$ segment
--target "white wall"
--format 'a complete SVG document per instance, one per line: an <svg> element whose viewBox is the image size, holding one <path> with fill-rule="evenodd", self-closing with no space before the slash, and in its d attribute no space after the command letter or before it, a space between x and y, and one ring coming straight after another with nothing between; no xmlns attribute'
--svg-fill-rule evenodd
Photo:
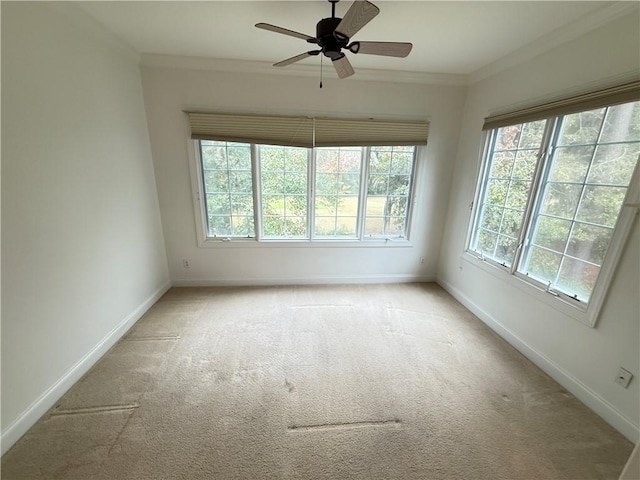
<svg viewBox="0 0 640 480"><path fill-rule="evenodd" d="M358 81L356 76L346 80L325 79L323 89L319 89L317 78L180 69L154 66L142 68L143 86L169 265L173 283L179 285L375 281L398 281L435 279L449 192L449 184L455 155L465 91L464 87L382 83ZM361 117L425 119L431 121L429 144L419 161L418 200L411 238L413 246L408 248L381 247L377 248L282 248L263 244L240 247L227 243L214 248L198 248L187 152L189 133L184 110L189 108L214 112L325 115ZM182 259L190 260L191 269L183 269ZM421 266L419 258L426 258Z"/></svg>
<svg viewBox="0 0 640 480"><path fill-rule="evenodd" d="M2 424L2 444L3 452L36 421L168 286L168 275L137 58L120 48L70 4L65 8L34 3L2 2Z"/></svg>
<svg viewBox="0 0 640 480"><path fill-rule="evenodd" d="M483 118L493 111L508 109L515 105L534 102L587 88L607 85L613 81L637 76L640 69L640 21L636 12L559 47L524 64L472 85L468 93L449 206L448 221L443 243L438 275L439 281L471 309L560 382L632 440L637 441L640 410L640 289L639 230L637 218L596 328L591 328L568 317L522 290L505 281L505 276L493 275L464 260L462 256L470 212L468 207L473 198L477 172ZM635 377L627 391L613 382L619 365L634 372Z"/></svg>

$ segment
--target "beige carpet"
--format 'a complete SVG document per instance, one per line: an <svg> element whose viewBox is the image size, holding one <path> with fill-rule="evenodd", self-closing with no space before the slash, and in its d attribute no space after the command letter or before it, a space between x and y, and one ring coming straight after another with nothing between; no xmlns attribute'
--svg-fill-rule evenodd
<svg viewBox="0 0 640 480"><path fill-rule="evenodd" d="M617 479L633 445L492 332L435 284L171 289L97 365L2 458L2 479L433 479Z"/></svg>

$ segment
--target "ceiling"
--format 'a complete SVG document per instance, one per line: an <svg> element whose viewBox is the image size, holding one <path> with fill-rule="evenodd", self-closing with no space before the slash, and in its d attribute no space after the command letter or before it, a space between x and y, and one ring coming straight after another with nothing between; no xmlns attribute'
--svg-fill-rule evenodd
<svg viewBox="0 0 640 480"><path fill-rule="evenodd" d="M568 30L576 36L603 22L621 2L577 1L403 1L373 0L381 10L379 15L354 36L355 40L412 42L414 47L408 58L398 58L348 54L354 68L445 74L470 75L500 60L542 43L548 48L555 46L549 40L566 41ZM256 23L265 22L314 36L317 21L332 14L329 2L318 0L288 1L142 1L136 2L88 1L75 3L83 10L139 53L275 63L313 48L303 40L255 28ZM342 17L350 5L351 1L340 1L336 7L336 16ZM299 64L318 65L319 57L310 57Z"/></svg>

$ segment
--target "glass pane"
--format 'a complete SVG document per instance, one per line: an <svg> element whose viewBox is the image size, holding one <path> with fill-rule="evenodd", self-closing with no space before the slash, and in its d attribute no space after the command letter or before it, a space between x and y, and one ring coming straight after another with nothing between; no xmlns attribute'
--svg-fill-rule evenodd
<svg viewBox="0 0 640 480"><path fill-rule="evenodd" d="M337 216L352 216L357 217L358 207L358 197L352 196L346 197L342 196L338 197L337 208Z"/></svg>
<svg viewBox="0 0 640 480"><path fill-rule="evenodd" d="M358 208L358 201L360 189L362 157L362 147L342 147L322 149L322 156L317 157L322 164L322 169L316 173L316 189L318 193L315 204L315 235L336 237L347 236L352 237L356 236Z"/></svg>
<svg viewBox="0 0 640 480"><path fill-rule="evenodd" d="M551 282L554 283L560 264L563 255L536 247L530 249L530 256L526 273L535 278L545 283Z"/></svg>
<svg viewBox="0 0 640 480"><path fill-rule="evenodd" d="M528 180L532 178L533 176L537 161L538 155L538 149L534 150L524 150L518 151L513 170L512 175L513 178Z"/></svg>
<svg viewBox="0 0 640 480"><path fill-rule="evenodd" d="M275 171L284 171L284 149L280 147L266 146L260 146L260 163L262 172Z"/></svg>
<svg viewBox="0 0 640 480"><path fill-rule="evenodd" d="M226 236L231 235L231 218L228 216L208 215L208 224L209 228L208 235L211 236Z"/></svg>
<svg viewBox="0 0 640 480"><path fill-rule="evenodd" d="M361 168L362 151L361 147L356 149L341 149L340 153L339 166L341 172L354 172L359 173Z"/></svg>
<svg viewBox="0 0 640 480"><path fill-rule="evenodd" d="M306 173L286 173L284 177L284 189L285 193L290 194L301 194L306 195L307 189L307 177Z"/></svg>
<svg viewBox="0 0 640 480"><path fill-rule="evenodd" d="M637 160L640 154L640 143L626 144L602 145L598 146L588 178L588 183L622 185L627 186L630 182Z"/></svg>
<svg viewBox="0 0 640 480"><path fill-rule="evenodd" d="M566 293L571 296L577 295L577 298L583 301L588 301L598 276L600 268L578 260L567 257L564 257L557 282L556 289Z"/></svg>
<svg viewBox="0 0 640 480"><path fill-rule="evenodd" d="M235 171L229 173L230 190L236 192L252 192L252 176L250 171Z"/></svg>
<svg viewBox="0 0 640 480"><path fill-rule="evenodd" d="M306 176L308 156L308 151L304 149L285 149L285 170L288 172L300 172L304 174L305 182L306 184Z"/></svg>
<svg viewBox="0 0 640 480"><path fill-rule="evenodd" d="M391 151L373 151L372 149L369 167L372 174L379 173L389 173L391 169Z"/></svg>
<svg viewBox="0 0 640 480"><path fill-rule="evenodd" d="M585 180L594 151L594 146L578 146L576 147L558 147L555 152L551 170L549 176L549 181L581 183Z"/></svg>
<svg viewBox="0 0 640 480"><path fill-rule="evenodd" d="M486 202L493 205L504 205L506 201L510 181L506 180L490 180L487 185Z"/></svg>
<svg viewBox="0 0 640 480"><path fill-rule="evenodd" d="M286 216L284 226L287 237L306 237L307 225L306 217L296 217Z"/></svg>
<svg viewBox="0 0 640 480"><path fill-rule="evenodd" d="M356 235L356 229L357 221L356 217L337 217L336 222L336 235L339 236L352 236L352 237Z"/></svg>
<svg viewBox="0 0 640 480"><path fill-rule="evenodd" d="M337 150L322 148L318 148L316 151L316 172L334 172L338 171L339 155L339 151Z"/></svg>
<svg viewBox="0 0 640 480"><path fill-rule="evenodd" d="M567 254L587 261L598 265L602 265L613 231L612 229L577 223L573 229L567 250Z"/></svg>
<svg viewBox="0 0 640 480"><path fill-rule="evenodd" d="M370 236L379 236L383 235L384 231L384 219L381 217L373 217L367 216L365 227L365 235Z"/></svg>
<svg viewBox="0 0 640 480"><path fill-rule="evenodd" d="M251 156L250 145L243 146L229 147L228 146L227 151L229 166L230 169L245 170L251 170Z"/></svg>
<svg viewBox="0 0 640 480"><path fill-rule="evenodd" d="M387 193L389 175L373 175L373 174L369 176L368 195L386 195Z"/></svg>
<svg viewBox="0 0 640 480"><path fill-rule="evenodd" d="M640 140L640 102L633 102L609 107L606 117L600 143L637 141Z"/></svg>
<svg viewBox="0 0 640 480"><path fill-rule="evenodd" d="M556 183L548 183L542 203L541 213L569 219L573 218L579 201L583 186L579 185Z"/></svg>
<svg viewBox="0 0 640 480"><path fill-rule="evenodd" d="M481 228L497 232L499 231L503 214L504 209L500 207L485 205L482 212L480 224Z"/></svg>
<svg viewBox="0 0 640 480"><path fill-rule="evenodd" d="M336 218L334 217L326 217L316 216L315 221L315 232L316 236L333 236L335 232Z"/></svg>
<svg viewBox="0 0 640 480"><path fill-rule="evenodd" d="M499 262L505 263L505 265L510 265L516 250L517 243L517 239L507 236L499 235L497 239L497 246L494 258Z"/></svg>
<svg viewBox="0 0 640 480"><path fill-rule="evenodd" d="M300 196L287 196L284 198L285 214L287 216L295 215L296 216L302 216L306 214L307 203L306 196Z"/></svg>
<svg viewBox="0 0 640 480"><path fill-rule="evenodd" d="M549 217L541 216L538 220L534 234L532 239L532 243L560 253L564 253L567 241L571 228L572 222L568 220L563 220Z"/></svg>
<svg viewBox="0 0 640 480"><path fill-rule="evenodd" d="M339 176L339 193L344 195L345 194L358 194L360 187L360 174L341 173Z"/></svg>
<svg viewBox="0 0 640 480"><path fill-rule="evenodd" d="M406 220L408 213L408 206L412 174L414 169L415 147L373 147L371 151L369 179L367 187L367 197L364 234L369 235L405 236Z"/></svg>
<svg viewBox="0 0 640 480"><path fill-rule="evenodd" d="M233 235L240 236L252 236L254 231L254 221L253 217L239 216L232 217L233 229Z"/></svg>
<svg viewBox="0 0 640 480"><path fill-rule="evenodd" d="M510 178L515 158L515 152L496 152L493 156L491 164L490 177L493 178Z"/></svg>
<svg viewBox="0 0 640 480"><path fill-rule="evenodd" d="M384 215L384 211L386 202L386 197L382 196L368 196L366 206L366 213L367 217L372 216L380 216Z"/></svg>
<svg viewBox="0 0 640 480"><path fill-rule="evenodd" d="M534 122L524 124L519 144L519 149L531 148L535 149L536 154L539 149L547 120L541 120Z"/></svg>
<svg viewBox="0 0 640 480"><path fill-rule="evenodd" d="M481 229L479 232L477 244L477 250L482 253L489 256L493 256L496 245L497 239L497 234L486 230Z"/></svg>
<svg viewBox="0 0 640 480"><path fill-rule="evenodd" d="M391 169L391 173L397 174L401 174L410 175L411 173L413 159L413 155L408 152L398 152L393 154Z"/></svg>
<svg viewBox="0 0 640 480"><path fill-rule="evenodd" d="M274 146L260 146L259 151L260 157L263 228L263 235L267 237L281 237L286 238L307 236L307 230L308 176L307 171L309 152L306 148Z"/></svg>
<svg viewBox="0 0 640 480"><path fill-rule="evenodd" d="M280 216L263 216L263 233L265 237L280 237L285 236L284 221L284 217Z"/></svg>
<svg viewBox="0 0 640 480"><path fill-rule="evenodd" d="M232 204L232 212L234 215L253 216L253 196L247 195L233 195L230 197Z"/></svg>
<svg viewBox="0 0 640 480"><path fill-rule="evenodd" d="M522 125L516 125L500 128L498 131L496 143L495 148L496 151L501 150L511 150L516 149L519 143L520 136L522 129Z"/></svg>
<svg viewBox="0 0 640 480"><path fill-rule="evenodd" d="M229 195L225 193L226 194L207 194L206 198L206 202L207 212L212 215L220 215L229 214L230 212Z"/></svg>
<svg viewBox="0 0 640 480"><path fill-rule="evenodd" d="M224 145L209 146L205 146L201 144L201 154L203 166L203 169L226 169L227 167L226 149L225 149Z"/></svg>
<svg viewBox="0 0 640 480"><path fill-rule="evenodd" d="M253 195L251 165L251 150L248 144L200 141L200 146L203 174L203 183L206 199L205 204L208 236L254 236L253 223Z"/></svg>
<svg viewBox="0 0 640 480"><path fill-rule="evenodd" d="M565 116L562 125L560 136L558 141L558 145L586 144L595 144L598 138L606 109L601 107L600 109L577 113Z"/></svg>
<svg viewBox="0 0 640 480"><path fill-rule="evenodd" d="M284 215L284 197L280 195L262 195L262 205L263 215Z"/></svg>
<svg viewBox="0 0 640 480"><path fill-rule="evenodd" d="M523 210L519 210L505 209L501 227L500 232L508 236L517 237L519 233L524 212Z"/></svg>
<svg viewBox="0 0 640 480"><path fill-rule="evenodd" d="M618 187L590 186L586 186L583 198L575 219L585 222L593 223L601 225L613 227L615 224L626 193L626 188Z"/></svg>
<svg viewBox="0 0 640 480"><path fill-rule="evenodd" d="M334 196L317 196L315 201L316 215L325 216L335 216L337 213L337 198Z"/></svg>
<svg viewBox="0 0 640 480"><path fill-rule="evenodd" d="M386 235L399 236L403 236L405 228L405 217L389 217L386 225L384 234Z"/></svg>
<svg viewBox="0 0 640 480"><path fill-rule="evenodd" d="M508 193L505 205L510 208L517 209L524 211L527 201L530 185L528 182L516 181L512 181L510 184Z"/></svg>
<svg viewBox="0 0 640 480"><path fill-rule="evenodd" d="M228 182L228 171L204 171L204 181L205 191L208 193L223 192L227 192L229 187Z"/></svg>
<svg viewBox="0 0 640 480"><path fill-rule="evenodd" d="M408 197L404 196L387 196L386 210L386 214L393 216L406 217Z"/></svg>

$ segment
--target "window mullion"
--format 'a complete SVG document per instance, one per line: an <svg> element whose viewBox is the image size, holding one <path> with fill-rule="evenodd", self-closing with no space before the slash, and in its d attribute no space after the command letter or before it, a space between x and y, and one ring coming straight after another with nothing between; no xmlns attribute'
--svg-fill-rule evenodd
<svg viewBox="0 0 640 480"><path fill-rule="evenodd" d="M359 240L363 240L365 232L365 226L366 206L368 187L369 176L370 166L369 168L371 148L369 147L364 147L361 151L360 187L358 204L357 221L357 237Z"/></svg>
<svg viewBox="0 0 640 480"><path fill-rule="evenodd" d="M254 193L253 197L254 207L254 232L257 242L261 240L263 231L262 222L262 211L261 180L261 171L259 159L259 147L255 144L251 144L251 156L252 178L252 184Z"/></svg>
<svg viewBox="0 0 640 480"><path fill-rule="evenodd" d="M514 275L516 271L521 271L524 260L528 255L533 224L539 213L544 192L540 192L540 187L544 184L544 180L548 174L550 161L553 151L554 142L557 137L559 127L561 122L556 118L547 120L539 152L533 179L530 189L518 239L518 243L511 266L510 273Z"/></svg>
<svg viewBox="0 0 640 480"><path fill-rule="evenodd" d="M315 188L316 166L316 147L308 148L308 155L307 159L308 163L307 171L308 175L307 182L307 225L308 233L307 238L312 242L315 238Z"/></svg>

